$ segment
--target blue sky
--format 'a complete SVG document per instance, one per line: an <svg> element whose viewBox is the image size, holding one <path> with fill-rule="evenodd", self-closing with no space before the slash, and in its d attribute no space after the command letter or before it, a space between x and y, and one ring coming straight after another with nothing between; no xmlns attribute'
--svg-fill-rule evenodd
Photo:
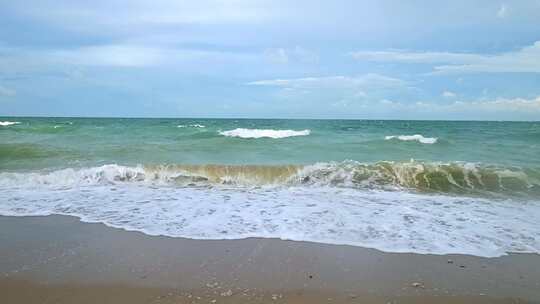
<svg viewBox="0 0 540 304"><path fill-rule="evenodd" d="M367 1L247 1L242 0L156 1L46 1L1 1L0 6L0 115L166 117L356 118L387 119L445 119L540 120L540 1Z"/></svg>

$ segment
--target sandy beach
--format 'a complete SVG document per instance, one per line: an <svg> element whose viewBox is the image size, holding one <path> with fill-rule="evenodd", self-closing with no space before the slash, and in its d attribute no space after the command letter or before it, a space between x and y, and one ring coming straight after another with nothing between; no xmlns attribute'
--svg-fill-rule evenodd
<svg viewBox="0 0 540 304"><path fill-rule="evenodd" d="M540 0L504 1L409 1L381 0L351 1L182 0L0 1L0 304L257 304L540 303Z"/></svg>
<svg viewBox="0 0 540 304"><path fill-rule="evenodd" d="M102 224L82 223L76 217L58 216L38 217L0 217L0 293L7 303L473 303L536 303L540 301L540 256L533 254L513 254L497 258L485 258L463 255L425 255L401 253L386 253L367 248L265 239L225 240L213 241L151 236L109 227Z"/></svg>

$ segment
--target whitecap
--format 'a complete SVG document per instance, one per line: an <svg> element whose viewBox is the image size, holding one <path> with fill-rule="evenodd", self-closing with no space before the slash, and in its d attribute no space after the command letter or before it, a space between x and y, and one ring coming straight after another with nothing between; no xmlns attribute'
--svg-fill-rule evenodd
<svg viewBox="0 0 540 304"><path fill-rule="evenodd" d="M207 127L201 124L191 124L189 125L179 125L176 127L181 128L191 127L196 128L203 128Z"/></svg>
<svg viewBox="0 0 540 304"><path fill-rule="evenodd" d="M421 143L428 144L433 144L437 142L438 138L433 137L423 137L425 136L418 134L414 134L416 135L404 135L394 136L396 135L389 136L385 136L385 140L397 139L403 141L417 141Z"/></svg>
<svg viewBox="0 0 540 304"><path fill-rule="evenodd" d="M3 121L2 121L0 121L0 126L8 126L18 124L20 124L20 122Z"/></svg>
<svg viewBox="0 0 540 304"><path fill-rule="evenodd" d="M237 128L237 129L219 132L219 134L229 137L250 138L273 138L275 139L280 138L284 138L298 136L305 136L310 135L311 131L307 129L299 131L291 130L284 130L262 129L255 129Z"/></svg>

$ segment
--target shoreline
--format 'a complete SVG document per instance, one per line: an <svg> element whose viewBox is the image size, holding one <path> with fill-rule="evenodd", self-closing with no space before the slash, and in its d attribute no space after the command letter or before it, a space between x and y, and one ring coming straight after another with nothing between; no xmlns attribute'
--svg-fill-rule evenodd
<svg viewBox="0 0 540 304"><path fill-rule="evenodd" d="M218 303L346 303L350 302L381 303L396 301L400 303L493 303L540 302L540 254L512 254L495 258L487 258L465 255L442 255L403 253L389 253L371 249L346 245L330 245L317 243L254 238L238 240L198 240L148 235L138 232L109 227L99 223L85 223L72 216L51 215L31 217L0 217L0 292L13 302L40 303L53 298L55 303L113 302L118 303L211 303L214 299ZM96 296L88 297L91 290Z"/></svg>

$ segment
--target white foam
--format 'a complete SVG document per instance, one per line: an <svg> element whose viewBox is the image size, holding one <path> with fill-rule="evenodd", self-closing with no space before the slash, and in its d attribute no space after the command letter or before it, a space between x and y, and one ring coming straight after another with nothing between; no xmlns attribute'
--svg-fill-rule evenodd
<svg viewBox="0 0 540 304"><path fill-rule="evenodd" d="M237 129L219 132L219 134L229 137L250 138L274 138L274 139L291 137L298 136L305 136L309 135L312 131L306 129L306 130L297 131L293 130L284 130L262 129L255 129L237 128Z"/></svg>
<svg viewBox="0 0 540 304"><path fill-rule="evenodd" d="M428 144L433 144L437 142L438 138L424 137L425 136L418 134L414 134L416 135L404 135L394 136L396 135L389 136L385 136L385 140L397 139L403 141L417 141L421 143Z"/></svg>
<svg viewBox="0 0 540 304"><path fill-rule="evenodd" d="M18 124L20 124L20 122L4 121L0 121L0 126L8 126Z"/></svg>
<svg viewBox="0 0 540 304"><path fill-rule="evenodd" d="M0 173L0 188L19 187L35 187L46 186L52 188L60 188L109 184L125 181L143 181L146 177L144 169L140 166L134 167L124 166L112 164L103 166L79 169L69 168L45 173L39 172L18 173L14 172L6 172ZM169 176L163 175L162 179L167 179Z"/></svg>
<svg viewBox="0 0 540 304"><path fill-rule="evenodd" d="M123 167L110 167L93 175L87 173L87 183L66 182L63 187L52 186L45 180L40 184L0 184L0 215L22 216L59 214L76 216L87 222L100 222L110 226L143 232L147 234L198 239L237 239L251 237L260 237L337 244L345 244L373 248L391 252L412 252L426 254L442 254L455 253L491 257L503 255L509 252L527 252L540 253L540 201L516 201L419 194L400 191L373 191L326 187L231 187L226 185L210 187L175 187L122 182L113 177L122 172ZM136 179L136 169L125 170L123 176ZM103 182L94 183L91 176ZM67 171L61 176L69 176Z"/></svg>

